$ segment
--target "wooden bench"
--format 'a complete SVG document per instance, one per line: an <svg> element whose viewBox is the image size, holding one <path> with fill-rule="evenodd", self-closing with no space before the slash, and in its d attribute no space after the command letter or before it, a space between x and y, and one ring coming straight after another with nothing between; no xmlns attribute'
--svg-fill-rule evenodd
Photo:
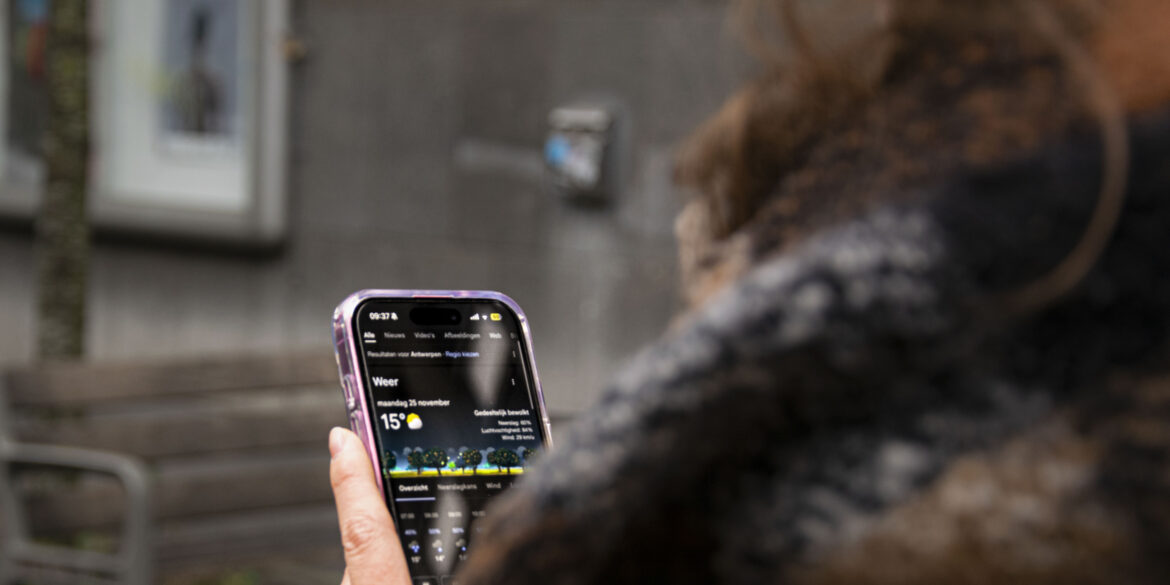
<svg viewBox="0 0 1170 585"><path fill-rule="evenodd" d="M153 481L154 559L160 577L194 567L238 566L259 559L284 558L292 560L310 554L341 566L337 524L328 482L327 430L346 421L333 356L328 351L274 356L178 361L168 363L29 366L3 372L14 437L28 443L77 446L133 455L146 462ZM29 496L26 500L30 522L44 534L102 533L121 523L125 504L116 485L84 480Z"/></svg>

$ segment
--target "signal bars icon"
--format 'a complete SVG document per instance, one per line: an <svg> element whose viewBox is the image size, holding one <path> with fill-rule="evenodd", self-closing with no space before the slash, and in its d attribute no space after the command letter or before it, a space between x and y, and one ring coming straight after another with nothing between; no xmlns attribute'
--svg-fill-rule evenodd
<svg viewBox="0 0 1170 585"><path fill-rule="evenodd" d="M471 321L479 321L480 319L480 315L478 314L473 314L470 318Z"/></svg>

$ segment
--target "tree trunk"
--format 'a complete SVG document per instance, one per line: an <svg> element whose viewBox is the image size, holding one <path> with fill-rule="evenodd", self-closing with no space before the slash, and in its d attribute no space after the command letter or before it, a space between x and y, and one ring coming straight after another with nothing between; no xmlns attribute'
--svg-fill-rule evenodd
<svg viewBox="0 0 1170 585"><path fill-rule="evenodd" d="M49 107L49 117L45 148L47 179L37 226L38 250L38 355L41 360L79 359L84 355L85 313L89 248L89 228L86 214L89 150L89 32L87 8L88 0L51 0L49 13L46 78Z"/></svg>

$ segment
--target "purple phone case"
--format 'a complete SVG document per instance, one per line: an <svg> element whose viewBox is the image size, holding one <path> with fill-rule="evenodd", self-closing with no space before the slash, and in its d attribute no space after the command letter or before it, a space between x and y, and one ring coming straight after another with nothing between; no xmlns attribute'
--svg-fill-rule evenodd
<svg viewBox="0 0 1170 585"><path fill-rule="evenodd" d="M533 353L531 335L527 317L515 301L502 293L490 291L389 290L368 289L356 292L348 297L335 309L333 319L333 337L335 353L351 429L361 438L374 469L379 469L380 463L377 454L373 428L367 416L366 391L354 348L353 318L357 307L367 300L375 298L383 298L393 300L406 300L422 298L473 299L495 300L506 304L517 316L524 336L528 359L536 392L537 406L544 429L546 447L552 447L551 426ZM374 472L379 488L384 491L382 474Z"/></svg>

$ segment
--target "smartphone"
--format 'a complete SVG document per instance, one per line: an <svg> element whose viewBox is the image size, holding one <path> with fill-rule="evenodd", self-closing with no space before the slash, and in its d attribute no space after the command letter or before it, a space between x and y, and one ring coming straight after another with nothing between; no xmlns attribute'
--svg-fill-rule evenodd
<svg viewBox="0 0 1170 585"><path fill-rule="evenodd" d="M535 365L528 321L516 302L501 293L483 291L362 290L346 298L334 311L333 338L350 425L365 445L406 553L407 564L416 583L446 583L474 545L477 525L491 499L508 488L551 443L551 429Z"/></svg>

